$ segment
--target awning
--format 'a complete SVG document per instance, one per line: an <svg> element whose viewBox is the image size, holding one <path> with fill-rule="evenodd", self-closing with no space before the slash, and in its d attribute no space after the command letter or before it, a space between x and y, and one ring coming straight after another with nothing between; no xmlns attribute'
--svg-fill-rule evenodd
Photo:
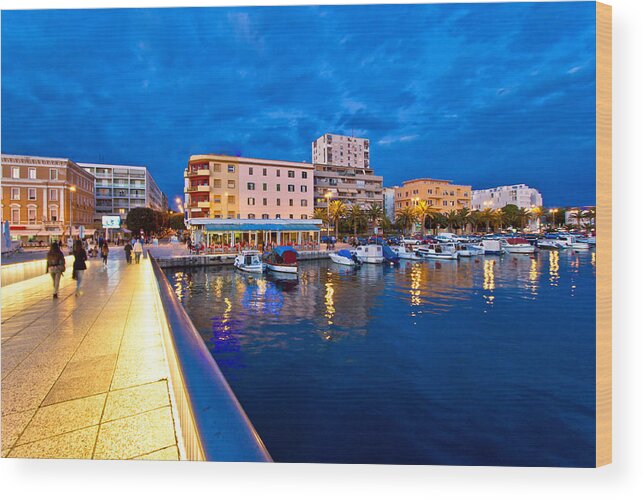
<svg viewBox="0 0 643 499"><path fill-rule="evenodd" d="M308 231L320 231L320 225L302 223L296 224L289 224L285 225L281 224L258 224L246 223L244 224L209 224L204 226L204 229L209 232L234 232L257 231L291 232Z"/></svg>

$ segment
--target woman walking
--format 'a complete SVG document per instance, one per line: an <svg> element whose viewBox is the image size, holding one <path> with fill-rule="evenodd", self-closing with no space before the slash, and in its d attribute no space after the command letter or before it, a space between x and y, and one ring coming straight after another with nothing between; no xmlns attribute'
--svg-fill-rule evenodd
<svg viewBox="0 0 643 499"><path fill-rule="evenodd" d="M134 245L133 249L134 251L136 264L139 264L140 262L141 255L143 251L143 248L141 243L140 240L137 240Z"/></svg>
<svg viewBox="0 0 643 499"><path fill-rule="evenodd" d="M104 268L108 267L107 266L107 261L109 252L109 248L107 242L104 242L101 249L101 254Z"/></svg>
<svg viewBox="0 0 643 499"><path fill-rule="evenodd" d="M81 292L80 290L84 273L87 268L86 263L87 258L87 254L85 250L81 241L77 240L74 244L73 253L75 258L73 266L73 271L76 281L76 296L80 296Z"/></svg>
<svg viewBox="0 0 643 499"><path fill-rule="evenodd" d="M58 291L61 277L66 268L65 257L57 242L53 242L50 247L49 251L47 255L46 272L49 273L52 278L54 289L53 297L54 299L58 298Z"/></svg>

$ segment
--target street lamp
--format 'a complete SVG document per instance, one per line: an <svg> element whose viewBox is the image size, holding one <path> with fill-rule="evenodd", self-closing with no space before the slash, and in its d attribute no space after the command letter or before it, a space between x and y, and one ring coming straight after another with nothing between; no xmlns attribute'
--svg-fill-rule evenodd
<svg viewBox="0 0 643 499"><path fill-rule="evenodd" d="M327 245L328 245L330 238L330 200L332 197L332 193L333 192L329 191L323 196L326 198L327 206Z"/></svg>
<svg viewBox="0 0 643 499"><path fill-rule="evenodd" d="M73 239L72 230L72 225L73 221L72 216L72 197L74 192L76 192L76 187L75 185L71 185L69 189L70 193L69 210L69 214L70 234L69 232L70 239Z"/></svg>
<svg viewBox="0 0 643 499"><path fill-rule="evenodd" d="M556 214L558 211L559 210L555 208L550 210L550 213L552 213L552 229L556 228L555 227L556 219Z"/></svg>

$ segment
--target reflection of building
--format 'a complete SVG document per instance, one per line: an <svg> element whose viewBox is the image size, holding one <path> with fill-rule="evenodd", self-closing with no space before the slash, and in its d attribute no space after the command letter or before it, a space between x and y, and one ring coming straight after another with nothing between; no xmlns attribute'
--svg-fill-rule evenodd
<svg viewBox="0 0 643 499"><path fill-rule="evenodd" d="M464 208L471 208L471 186L465 185L456 185L447 180L440 180L427 178L405 181L402 186L395 189L395 211L398 212L408 207L412 207L416 205L418 201L423 200L443 213L447 213L453 210L458 210Z"/></svg>
<svg viewBox="0 0 643 499"><path fill-rule="evenodd" d="M96 207L95 220L100 222L102 215L120 215L124 223L130 209L140 207L147 207L159 211L164 211L163 200L163 195L146 167L142 166L117 165L85 163L78 164L95 177L95 191Z"/></svg>
<svg viewBox="0 0 643 499"><path fill-rule="evenodd" d="M94 177L70 159L62 158L10 155L2 155L2 220L10 220L11 235L24 241L34 240L48 242L69 233L70 210L74 228L73 233L78 234L80 225L87 227L92 224L94 209Z"/></svg>
<svg viewBox="0 0 643 499"><path fill-rule="evenodd" d="M595 225L596 211L596 206L584 206L580 207L569 208L565 210L565 224L577 227L580 225L583 228L591 227Z"/></svg>
<svg viewBox="0 0 643 499"><path fill-rule="evenodd" d="M316 139L312 144L312 159L313 163L318 164L342 166L351 166L357 168L369 168L370 162L369 140L364 138L359 138L348 136L330 134L326 134Z"/></svg>
<svg viewBox="0 0 643 499"><path fill-rule="evenodd" d="M487 208L494 209L502 208L510 204L516 205L519 208L529 209L533 207L542 206L542 197L539 191L524 184L517 184L509 186L501 186L493 188L481 190L474 190L472 193L472 209L479 210L483 210Z"/></svg>
<svg viewBox="0 0 643 499"><path fill-rule="evenodd" d="M313 165L306 163L216 155L198 155L190 157L185 173L185 207L188 218L296 219L312 219L313 207Z"/></svg>

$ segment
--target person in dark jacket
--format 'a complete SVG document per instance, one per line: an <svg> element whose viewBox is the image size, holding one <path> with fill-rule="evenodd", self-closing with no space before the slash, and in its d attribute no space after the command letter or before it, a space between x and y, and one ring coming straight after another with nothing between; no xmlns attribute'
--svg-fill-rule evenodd
<svg viewBox="0 0 643 499"><path fill-rule="evenodd" d="M107 242L104 242L101 248L101 254L103 262L103 265L106 269L107 265L107 261L109 252L109 248Z"/></svg>
<svg viewBox="0 0 643 499"><path fill-rule="evenodd" d="M133 248L129 240L125 243L124 249L127 263L130 264L132 263L132 254Z"/></svg>
<svg viewBox="0 0 643 499"><path fill-rule="evenodd" d="M47 255L46 272L50 274L52 278L54 289L53 297L54 299L58 298L58 291L61 277L66 268L66 264L64 255L57 242L53 242L50 247L49 251Z"/></svg>
<svg viewBox="0 0 643 499"><path fill-rule="evenodd" d="M73 251L74 258L73 271L76 281L76 296L79 296L81 292L80 290L84 273L87 268L86 263L87 258L87 254L80 240L76 240L74 244Z"/></svg>

